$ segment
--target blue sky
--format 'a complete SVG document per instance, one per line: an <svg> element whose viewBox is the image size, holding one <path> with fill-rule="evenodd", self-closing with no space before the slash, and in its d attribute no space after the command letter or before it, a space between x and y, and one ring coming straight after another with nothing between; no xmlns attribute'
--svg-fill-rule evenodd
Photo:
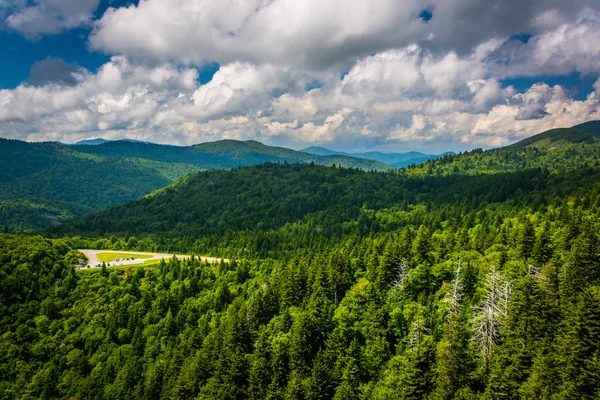
<svg viewBox="0 0 600 400"><path fill-rule="evenodd" d="M597 3L587 1L487 0L385 0L375 3L364 0L352 0L342 9L336 1L249 0L243 3L232 0L113 1L103 0L0 0L0 136L32 141L55 140L70 142L93 137L142 139L163 143L186 144L223 139L255 140L295 148L317 145L343 150L442 151L506 145L549 128L570 126L600 117L600 10Z"/></svg>

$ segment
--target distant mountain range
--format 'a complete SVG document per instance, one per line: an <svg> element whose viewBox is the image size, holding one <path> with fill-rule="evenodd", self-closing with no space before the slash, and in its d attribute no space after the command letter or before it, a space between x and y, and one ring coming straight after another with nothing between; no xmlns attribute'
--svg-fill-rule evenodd
<svg viewBox="0 0 600 400"><path fill-rule="evenodd" d="M267 146L255 141L244 142L228 140L207 143L186 147L163 145L126 140L110 141L95 139L78 144L68 145L53 142L31 143L14 140L0 139L0 231L4 230L17 232L37 230L50 225L57 225L88 212L134 200L157 189L164 187L192 172L214 169L227 169L270 162L311 163L328 166L335 164L339 166L381 171L392 170L390 166L378 161L341 156L319 156L279 147Z"/></svg>
<svg viewBox="0 0 600 400"><path fill-rule="evenodd" d="M67 144L70 145L99 145L105 143L119 141L121 141L139 143L151 143L151 142L135 140L133 139L127 139L109 140L101 138L96 138L92 139L88 139L79 141L73 144Z"/></svg>
<svg viewBox="0 0 600 400"><path fill-rule="evenodd" d="M302 225L320 226L332 236L351 227L363 207L372 210L382 210L423 195L440 200L427 204L431 209L450 200L466 206L474 198L493 203L519 200L527 189L532 200L547 183L546 194L551 195L556 189L571 193L597 179L590 168L600 157L600 139L591 133L600 123L585 126L588 131L575 128L555 129L541 133L510 146L485 151L478 149L457 155L450 155L396 174L366 174L361 172L343 173L330 168L298 166L268 165L229 171L208 171L195 174L141 199L89 215L53 229L57 233L90 237L105 237L109 235L142 237L154 234L175 238L192 237L207 244L219 242L227 232L236 231L235 240L245 240L257 233L261 239L242 247L260 250L260 243L267 242L267 232L290 232ZM560 188L548 183L550 177L560 183ZM570 171L580 171L573 175L564 175ZM462 211L457 211L457 217L463 218ZM331 225L337 217L339 226ZM318 148L312 151L330 152ZM292 229L289 223L298 223ZM261 228L266 236L261 237Z"/></svg>
<svg viewBox="0 0 600 400"><path fill-rule="evenodd" d="M373 159L363 159L342 155L318 155L297 151L282 147L268 146L256 141L221 140L189 146L178 146L139 142L125 141L109 141L96 145L74 145L69 147L79 152L101 156L142 158L159 162L188 164L200 167L204 169L225 169L270 162L308 163L312 162L316 164L330 166L334 164L345 167L353 167L362 169L383 171L393 169L388 165Z"/></svg>
<svg viewBox="0 0 600 400"><path fill-rule="evenodd" d="M191 173L206 170L228 169L267 163L312 163L325 166L336 165L366 170L386 171L439 158L444 155L425 154L416 152L400 153L367 152L363 153L342 153L323 148L313 147L298 151L280 147L267 146L255 141L224 140L183 147L127 140L113 141L95 138L72 146L53 142L31 143L14 140L0 139L0 231L29 232L60 224L88 213L131 201L164 187ZM552 130L539 134L508 147L485 152L485 166L477 151L468 157L453 155L423 166L424 170L438 169L444 173L475 173L479 171L502 171L526 168L555 166L578 162L564 155L574 148L588 159L600 151L600 122L592 121L573 128ZM521 152L530 148L538 150Z"/></svg>
<svg viewBox="0 0 600 400"><path fill-rule="evenodd" d="M374 151L359 153L350 153L340 152L321 147L312 146L299 151L317 155L340 155L375 160L385 163L395 168L403 168L413 164L420 164L426 162L431 159L436 159L442 157L447 154L455 154L452 152L447 152L439 155L433 154L426 154L413 151L405 153L387 153Z"/></svg>

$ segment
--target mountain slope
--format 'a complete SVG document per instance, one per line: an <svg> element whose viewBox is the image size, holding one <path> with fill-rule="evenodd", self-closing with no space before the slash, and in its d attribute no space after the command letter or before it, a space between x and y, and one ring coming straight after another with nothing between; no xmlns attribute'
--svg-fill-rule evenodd
<svg viewBox="0 0 600 400"><path fill-rule="evenodd" d="M269 164L193 174L142 199L91 215L58 228L58 232L114 235L49 239L38 236L0 234L0 383L5 398L151 399L506 399L598 399L600 394L600 206L600 170L587 155L597 145L567 131L542 135L524 144L488 152L478 151L430 162L429 166L382 173L300 164ZM108 249L214 252L230 255L231 262L208 264L195 257L135 268L112 267L75 271L80 246ZM436 165L471 169L439 176ZM548 168L527 168L538 163L541 156Z"/></svg>
<svg viewBox="0 0 600 400"><path fill-rule="evenodd" d="M150 160L96 156L76 151L70 147L57 143L29 143L13 140L0 139L0 198L4 212L0 213L0 229L15 231L29 231L58 223L87 212L133 200L164 186L189 173L201 170L194 165L162 163Z"/></svg>
<svg viewBox="0 0 600 400"><path fill-rule="evenodd" d="M432 160L409 170L413 174L445 175L454 174L479 174L517 171L530 168L543 168L553 172L563 172L579 168L598 165L600 158L600 140L587 132L573 128L561 128L543 132L506 147L487 150L477 149L457 155L449 155L436 160Z"/></svg>
<svg viewBox="0 0 600 400"><path fill-rule="evenodd" d="M432 212L448 221L462 221L482 210L499 207L515 208L523 198L530 202L533 197L554 198L558 188L568 193L598 182L600 170L581 176L576 172L556 176L539 169L490 174L455 174L447 176L413 175L409 173L370 173L354 170L297 164L265 164L226 171L209 171L193 174L174 184L136 201L101 211L70 222L52 230L57 235L80 235L99 238L108 236L146 238L146 243L158 243L169 251L192 251L202 254L212 254L230 257L247 254L266 256L277 254L283 250L298 251L329 240L337 241L345 235L364 235L424 222Z"/></svg>
<svg viewBox="0 0 600 400"><path fill-rule="evenodd" d="M586 144L594 144L597 140L593 135L584 130L574 128L562 128L549 130L525 139L510 146L508 148L519 148L535 146L539 148L554 149L558 147L573 144L585 143Z"/></svg>
<svg viewBox="0 0 600 400"><path fill-rule="evenodd" d="M439 158L447 154L454 154L452 153L446 153L439 155L422 153L413 151L405 153L386 153L374 151L369 152L351 153L339 152L321 147L312 146L301 150L301 151L313 154L322 155L341 155L366 159L376 160L388 164L395 168L402 168L414 164L419 164L429 160Z"/></svg>
<svg viewBox="0 0 600 400"><path fill-rule="evenodd" d="M70 145L97 145L110 142L121 141L127 142L142 143L151 143L149 142L142 141L131 139L107 140L108 139L99 138L93 138L95 139L90 139L82 140Z"/></svg>
<svg viewBox="0 0 600 400"><path fill-rule="evenodd" d="M109 156L131 157L148 159L156 161L185 163L200 166L204 169L225 169L258 164L266 162L308 163L313 162L319 165L330 165L335 164L347 167L352 167L369 170L373 169L383 171L391 169L389 165L376 161L341 155L320 156L297 151L281 147L268 146L255 141L220 140L186 147L179 146L161 145L150 143L131 142L119 141L103 143L95 146L74 146L75 150L89 154Z"/></svg>
<svg viewBox="0 0 600 400"><path fill-rule="evenodd" d="M600 121L588 121L588 122L574 126L573 128L581 130L587 132L596 137L600 137Z"/></svg>
<svg viewBox="0 0 600 400"><path fill-rule="evenodd" d="M65 145L58 143L30 143L13 140L0 139L0 198L4 212L0 213L0 230L17 231L30 231L63 222L86 212L124 203L138 198L155 190L166 186L192 172L208 169L225 169L270 162L311 163L330 165L335 164L343 166L384 171L393 168L380 162L341 156L317 156L283 148L266 146L258 142L220 141L187 147L169 146L133 141L107 141L96 144Z"/></svg>
<svg viewBox="0 0 600 400"><path fill-rule="evenodd" d="M410 221L423 210L413 209L417 204L426 204L426 209L444 212L447 218L461 218L473 210L480 210L488 202L500 203L509 201L516 194L544 192L543 197L552 198L560 190L572 192L597 181L600 156L600 142L587 133L574 129L563 129L545 132L508 147L487 151L478 150L458 155L448 155L419 166L393 173L381 174L313 166L269 164L257 167L195 174L169 187L137 201L84 217L69 224L58 232L87 235L156 235L174 240L181 250L192 245L185 237L200 241L202 251L215 250L211 244L228 247L230 240L236 243L251 243L242 247L263 251L274 243L285 243L287 229L305 231L309 243L313 236L337 237L341 232L363 233L381 226L382 222L372 223L380 218L386 226ZM391 216L384 211L395 207L401 209ZM477 197L481 203L470 204ZM359 222L366 217L370 222ZM448 198L453 206L448 208Z"/></svg>

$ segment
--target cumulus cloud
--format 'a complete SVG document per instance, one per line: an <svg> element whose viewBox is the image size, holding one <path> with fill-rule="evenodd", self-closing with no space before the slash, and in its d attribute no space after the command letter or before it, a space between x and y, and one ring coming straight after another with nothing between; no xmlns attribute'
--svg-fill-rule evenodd
<svg viewBox="0 0 600 400"><path fill-rule="evenodd" d="M402 48L412 44L426 43L442 52L454 51L460 54L468 53L483 41L522 32L538 33L547 28L537 16L554 14L554 19L569 20L586 5L587 0L573 0L567 3L559 0L359 0L343 3L336 0L250 0L242 2L231 0L210 0L199 2L192 0L146 0L126 8L109 9L96 24L89 44L96 50L162 60L177 60L188 63L249 61L258 64L264 63L314 69L318 69L355 58L393 48ZM420 16L424 9L432 10L432 18L425 22Z"/></svg>
<svg viewBox="0 0 600 400"><path fill-rule="evenodd" d="M503 145L546 129L572 125L600 117L599 96L593 91L582 102L571 99L562 87L536 84L521 94L511 87L503 89L496 79L480 77L466 82L458 80L453 87L440 89L436 84L428 85L425 73L436 63L426 57L416 56L421 50L410 48L400 52L384 52L359 60L343 79L332 80L328 75L319 76L327 84L306 92L303 87L315 77L309 74L271 65L256 66L248 63L233 63L222 67L208 84L199 85L197 70L167 64L151 67L134 64L122 56L115 56L95 74L82 73L74 87L50 82L39 86L22 85L14 89L0 91L0 132L1 136L41 140L73 141L92 136L112 138L126 137L161 142L188 144L225 138L262 140L269 143L302 146L313 143L353 146L392 148L450 146L492 146ZM441 61L440 74L455 74ZM388 64L397 58L401 68ZM415 98L412 93L416 90L426 95ZM408 69L407 76L398 73ZM455 98L460 92L461 100Z"/></svg>
<svg viewBox="0 0 600 400"><path fill-rule="evenodd" d="M254 139L276 144L300 147L315 143L347 148L455 150L478 146L500 146L550 128L571 126L600 116L600 78L584 100L574 100L564 87L540 82L520 91L503 83L506 78L577 73L600 76L600 13L582 1L539 0L519 1L518 13L513 12L517 0L403 0L401 8L397 0L354 1L351 6L341 7L338 1L249 0L245 1L142 0L136 5L109 10L94 25L89 46L115 55L95 73L51 58L33 65L29 81L13 89L0 91L0 136L17 138L73 141L93 136L124 137L185 145L214 139ZM197 68L214 60L222 65L207 84L199 84ZM426 21L419 16L425 7L433 16Z"/></svg>
<svg viewBox="0 0 600 400"><path fill-rule="evenodd" d="M526 43L519 41L514 41L498 48L495 61L496 65L501 63L504 67L497 69L503 74L509 76L529 76L570 74L574 71L584 75L595 74L600 72L600 11L587 8L574 20L561 23L533 37Z"/></svg>
<svg viewBox="0 0 600 400"><path fill-rule="evenodd" d="M4 3L0 2L0 16L4 17L4 22L7 27L11 29L19 32L29 39L36 40L41 36L47 34L55 34L68 29L88 25L92 22L92 17L99 4L100 0L36 0L32 1L16 0L17 1Z"/></svg>
<svg viewBox="0 0 600 400"><path fill-rule="evenodd" d="M46 131L70 133L69 132L101 131L113 129L135 129L146 124L163 107L181 91L189 91L196 87L198 72L194 69L180 69L167 65L151 68L131 65L125 58L117 56L101 67L96 75L87 73L78 77L78 83L73 87L50 82L39 87L26 85L21 85L14 89L0 91L0 132L5 136L14 137L25 132L38 131L43 139Z"/></svg>

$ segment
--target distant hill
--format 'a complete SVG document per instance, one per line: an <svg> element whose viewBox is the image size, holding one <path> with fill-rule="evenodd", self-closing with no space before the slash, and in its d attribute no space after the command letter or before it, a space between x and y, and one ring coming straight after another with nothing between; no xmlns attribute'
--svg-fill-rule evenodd
<svg viewBox="0 0 600 400"><path fill-rule="evenodd" d="M414 164L420 164L432 159L440 158L446 154L455 154L451 152L444 153L440 155L432 154L426 154L413 151L405 153L386 153L374 151L358 153L348 153L331 150L323 147L312 146L301 150L302 151L312 154L323 155L340 155L368 159L379 161L390 165L395 168L402 168Z"/></svg>
<svg viewBox="0 0 600 400"><path fill-rule="evenodd" d="M186 164L164 163L142 159L98 156L76 151L73 147L51 142L39 143L30 143L14 140L0 139L0 230L17 231L29 231L58 223L91 211L137 199L141 196L162 187L187 174L201 170L200 167Z"/></svg>
<svg viewBox="0 0 600 400"><path fill-rule="evenodd" d="M96 138L94 139L90 139L78 141L79 142L74 143L74 145L97 145L108 142L109 141L101 138Z"/></svg>
<svg viewBox="0 0 600 400"><path fill-rule="evenodd" d="M600 137L600 121L590 121L585 123L574 126L573 128L581 130L586 132L596 137Z"/></svg>
<svg viewBox="0 0 600 400"><path fill-rule="evenodd" d="M498 154L478 151L431 161L426 165L384 174L303 164L281 164L271 163L223 171L206 171L189 176L138 200L90 214L50 230L50 234L95 238L118 237L124 242L129 238L159 240L162 246L174 250L226 256L274 256L281 251L297 251L348 235L364 235L397 228L403 224L415 226L425 216L435 215L444 221L475 221L488 210L519 210L521 200L532 204L535 197L540 205L548 199L556 199L600 181L600 168L587 170L577 163L574 170L554 174L540 168L515 168L503 171L491 169L487 162L497 163ZM562 159L555 159L556 164L562 164ZM444 170L444 162L451 167Z"/></svg>
<svg viewBox="0 0 600 400"><path fill-rule="evenodd" d="M331 150L323 147L315 146L311 146L306 148L300 150L300 151L312 154L319 155L341 155L350 156L350 154L348 153Z"/></svg>
<svg viewBox="0 0 600 400"><path fill-rule="evenodd" d="M198 245L197 252L216 252L215 245L225 248L230 244L259 253L277 243L287 247L286 235L302 239L305 243L322 236L338 236L344 233L375 231L380 228L370 222L370 218L377 218L364 210L381 210L403 204L402 208L393 210L399 216L409 215L410 205L425 198L431 200L430 209L437 209L449 196L462 206L473 206L471 199L484 193L487 200L503 201L524 188L535 189L539 182L533 180L539 173L518 172L506 182L499 184L497 178L487 175L478 176L460 175L440 178L432 177L413 177L406 173L375 174L357 170L345 170L314 165L266 163L262 165L224 171L206 171L189 176L138 200L88 215L53 229L53 233L94 237L107 237L113 234L123 237L133 235L138 238L153 235L179 243L186 242L180 248ZM456 209L456 218L462 218L462 211Z"/></svg>
<svg viewBox="0 0 600 400"><path fill-rule="evenodd" d="M594 136L587 132L576 128L560 128L558 129L554 129L532 136L507 147L508 148L521 148L534 146L540 148L544 148L548 150L552 150L561 146L584 143L587 144L593 144L598 141Z"/></svg>
<svg viewBox="0 0 600 400"><path fill-rule="evenodd" d="M108 139L99 138L96 138L92 139L82 140L70 145L97 145L109 142L120 141L130 142L145 143L149 143L151 142L140 141L132 139L106 140Z"/></svg>
<svg viewBox="0 0 600 400"><path fill-rule="evenodd" d="M480 174L516 171L533 168L539 168L546 169L552 172L563 172L589 166L597 166L600 161L600 139L583 130L575 128L559 128L540 133L508 146L485 151L478 149L457 155L448 155L436 160L431 160L411 170L411 173L422 174Z"/></svg>
<svg viewBox="0 0 600 400"><path fill-rule="evenodd" d="M190 164L202 167L202 169L225 169L271 162L306 163L314 162L315 164L329 166L334 164L346 167L353 167L362 169L383 171L391 169L389 165L375 160L358 158L342 155L328 155L324 156L316 155L281 147L268 146L256 141L219 140L186 147L137 142L115 141L108 142L93 146L72 146L76 150L84 153L105 156L112 156L142 158L161 162Z"/></svg>
<svg viewBox="0 0 600 400"><path fill-rule="evenodd" d="M169 241L181 249L196 246L197 251L227 251L228 246L240 246L256 254L268 255L266 248L286 248L292 237L302 236L303 246L308 246L316 236L334 237L342 232L364 233L370 230L376 231L389 222L387 217L376 223L366 222L371 218L377 218L379 212L388 212L410 224L422 210L436 210L447 218L463 218L475 197L484 202L474 209L485 209L485 202L508 202L503 206L512 207L524 198L537 197L540 205L550 197L558 198L600 180L600 140L579 129L567 128L546 131L510 146L486 151L479 149L456 155L449 154L391 174L375 174L296 164L287 166L275 163L226 171L207 171L192 175L136 201L94 213L53 229L56 233L100 237L111 235L144 237L154 235ZM255 143L237 143L217 142L198 146L216 156L226 147L231 159L263 145ZM443 208L449 199L459 207L451 211ZM419 210L411 206L426 200L427 206Z"/></svg>
<svg viewBox="0 0 600 400"><path fill-rule="evenodd" d="M31 143L14 140L0 139L0 230L15 231L30 231L58 224L87 212L127 202L166 186L190 173L211 169L226 169L269 162L310 163L358 168L368 170L386 171L393 168L380 162L343 156L317 156L284 148L267 146L254 141L244 142L226 140L185 147L163 145L133 141L106 141L93 145L88 144L68 145L53 142Z"/></svg>

